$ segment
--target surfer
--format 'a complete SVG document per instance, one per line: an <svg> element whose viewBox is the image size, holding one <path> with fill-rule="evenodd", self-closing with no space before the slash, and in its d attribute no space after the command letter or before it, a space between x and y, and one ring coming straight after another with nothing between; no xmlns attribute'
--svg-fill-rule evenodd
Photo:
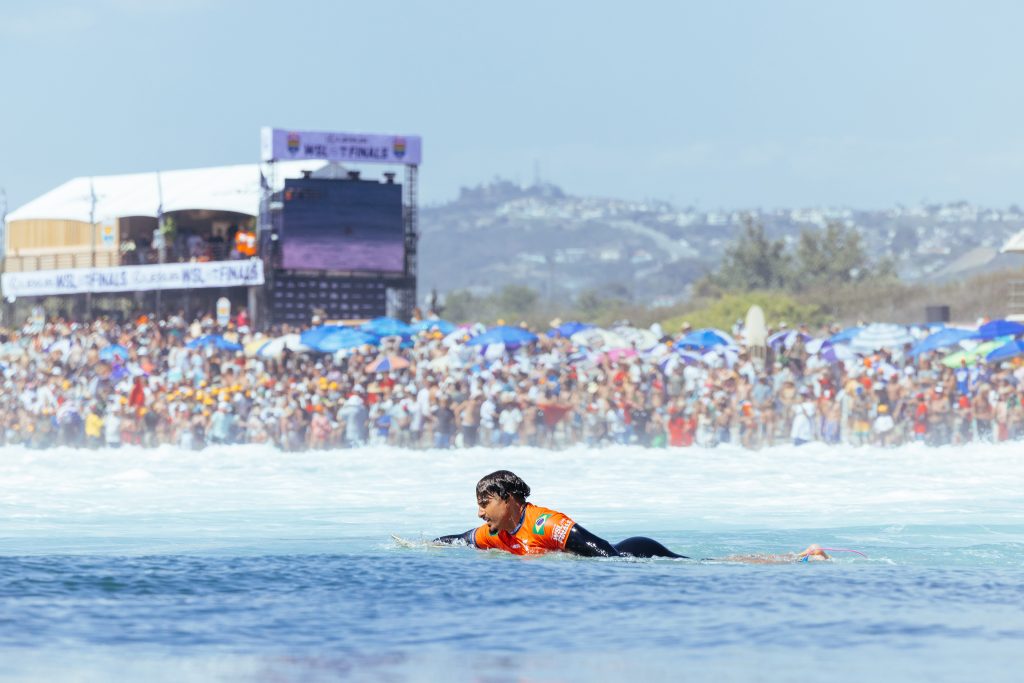
<svg viewBox="0 0 1024 683"><path fill-rule="evenodd" d="M563 551L586 557L676 558L691 559L686 556L673 552L655 540L645 537L632 537L613 544L591 533L562 513L526 502L531 492L530 487L518 476L508 470L500 470L481 478L476 487L478 515L485 523L462 534L442 536L432 542L440 544L463 544L482 549L498 549L519 555L538 554L550 551ZM816 544L797 554L737 556L716 559L723 561L754 563L775 563L829 559L828 555Z"/></svg>

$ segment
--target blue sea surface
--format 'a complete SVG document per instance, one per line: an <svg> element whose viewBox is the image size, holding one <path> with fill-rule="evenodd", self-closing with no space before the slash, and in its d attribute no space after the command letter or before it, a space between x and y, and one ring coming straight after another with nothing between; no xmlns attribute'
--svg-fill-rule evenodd
<svg viewBox="0 0 1024 683"><path fill-rule="evenodd" d="M1019 680L1024 658L1024 478L1017 449L1002 446L970 449L707 451L643 451L631 448L553 453L531 450L410 453L374 450L294 455L237 446L200 454L169 451L0 451L0 681L250 681L388 680L516 681L673 680L776 681L824 676L831 680ZM650 534L676 550L698 558L798 550L812 542L867 554L836 553L833 562L751 565L719 561L583 559L561 554L525 558L467 548L402 547L391 540L391 532L415 540L476 526L473 487L478 477L501 466L518 471L534 488L533 500L573 515L583 526L614 541L629 535Z"/></svg>

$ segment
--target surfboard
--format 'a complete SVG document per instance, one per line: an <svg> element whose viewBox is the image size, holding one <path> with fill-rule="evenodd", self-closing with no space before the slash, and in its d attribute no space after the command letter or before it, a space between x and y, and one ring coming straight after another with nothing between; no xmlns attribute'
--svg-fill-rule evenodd
<svg viewBox="0 0 1024 683"><path fill-rule="evenodd" d="M421 547L424 545L423 542L415 542L401 537L393 534L391 534L391 537L397 546L405 548L412 548Z"/></svg>
<svg viewBox="0 0 1024 683"><path fill-rule="evenodd" d="M401 537L391 533L391 537L397 546L404 548L444 548L459 547L444 543L436 543L426 540L415 541Z"/></svg>
<svg viewBox="0 0 1024 683"><path fill-rule="evenodd" d="M747 312L744 325L744 339L753 359L757 362L758 368L763 368L767 352L766 342L767 338L767 331L764 313L760 306L754 304Z"/></svg>

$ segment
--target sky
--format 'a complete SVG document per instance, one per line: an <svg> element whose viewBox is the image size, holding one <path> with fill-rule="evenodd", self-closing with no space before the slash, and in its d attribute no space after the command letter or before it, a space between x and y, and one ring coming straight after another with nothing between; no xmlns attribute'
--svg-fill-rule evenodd
<svg viewBox="0 0 1024 683"><path fill-rule="evenodd" d="M1023 3L922 1L837 3L816 1L657 2L444 0L395 2L212 0L0 0L0 182L11 210L73 177L257 162L260 127L422 135L425 149L420 174L422 203L434 204L454 199L461 188L501 177L528 184L539 177L577 195L663 200L704 210L822 206L870 208L964 200L995 208L1022 202L1024 168Z"/></svg>

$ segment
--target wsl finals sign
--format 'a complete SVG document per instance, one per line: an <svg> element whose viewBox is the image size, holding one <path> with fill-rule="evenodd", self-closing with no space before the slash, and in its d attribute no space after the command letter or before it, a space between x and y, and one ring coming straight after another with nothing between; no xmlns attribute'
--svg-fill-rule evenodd
<svg viewBox="0 0 1024 683"><path fill-rule="evenodd" d="M264 127L261 131L261 157L264 162L313 159L342 162L419 165L421 161L421 136L346 133L332 132L296 131Z"/></svg>

